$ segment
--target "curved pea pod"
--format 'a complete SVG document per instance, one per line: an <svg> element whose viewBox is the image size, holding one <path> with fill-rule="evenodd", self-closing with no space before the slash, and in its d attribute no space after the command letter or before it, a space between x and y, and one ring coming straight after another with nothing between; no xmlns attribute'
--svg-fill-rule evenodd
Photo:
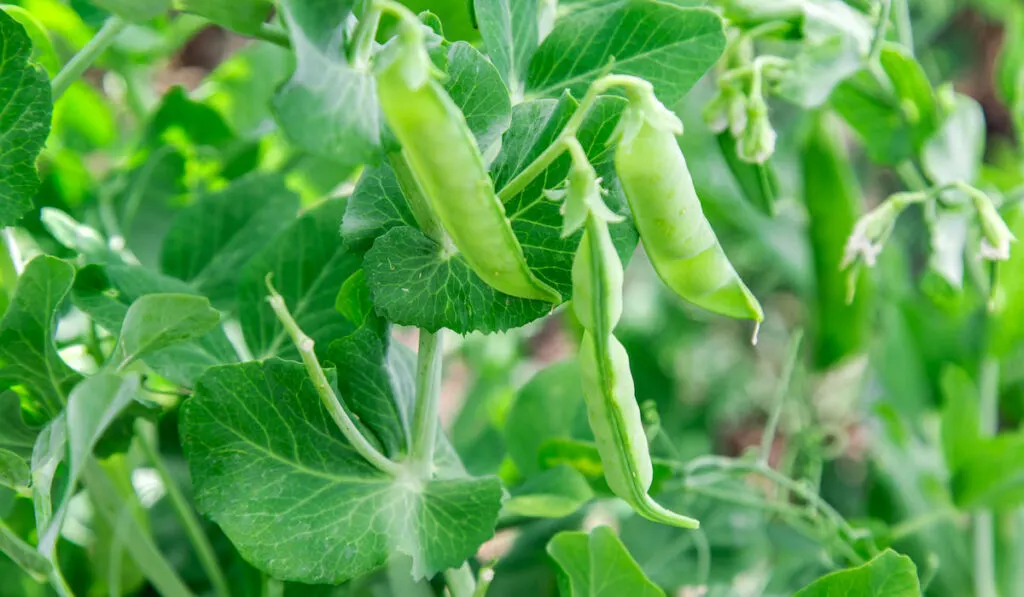
<svg viewBox="0 0 1024 597"><path fill-rule="evenodd" d="M529 268L522 248L513 231L502 204L495 193L479 149L462 113L430 73L431 65L422 44L414 42L393 49L397 55L377 73L377 90L385 119L401 145L415 176L448 235L476 274L492 287L508 295L557 303L562 302L559 293L536 277Z"/></svg>
<svg viewBox="0 0 1024 597"><path fill-rule="evenodd" d="M606 480L613 493L628 503L638 514L652 521L684 528L699 528L699 521L670 511L653 500L647 493L653 481L653 469L639 407L637 403L626 350L613 335L596 336L588 330L583 335L580 352L583 391L586 399L588 417L602 463Z"/></svg>
<svg viewBox="0 0 1024 597"><path fill-rule="evenodd" d="M1017 246L1011 250L1008 259L997 263L996 272L990 307L992 317L989 335L989 350L994 356L1004 357L1016 348L1024 339L1024 248ZM1024 238L1024 203L1020 202L1004 211L1004 218L1011 232L1018 238Z"/></svg>
<svg viewBox="0 0 1024 597"><path fill-rule="evenodd" d="M731 317L763 321L763 311L758 301L742 281L729 261L704 215L683 155L672 130L643 118L642 123L632 126L619 142L615 155L616 170L632 211L636 226L652 265L664 283L685 300L710 311Z"/></svg>

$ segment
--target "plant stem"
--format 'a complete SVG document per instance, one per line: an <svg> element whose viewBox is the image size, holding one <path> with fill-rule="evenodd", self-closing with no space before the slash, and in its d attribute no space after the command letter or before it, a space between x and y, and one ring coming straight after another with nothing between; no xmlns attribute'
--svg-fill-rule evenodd
<svg viewBox="0 0 1024 597"><path fill-rule="evenodd" d="M272 578L268 575L264 575L263 597L283 597L284 593L284 584L282 581Z"/></svg>
<svg viewBox="0 0 1024 597"><path fill-rule="evenodd" d="M906 187L912 191L925 191L929 186L929 184L923 175L912 161L907 160L897 165L896 172Z"/></svg>
<svg viewBox="0 0 1024 597"><path fill-rule="evenodd" d="M412 171L404 152L393 152L388 157L398 180L399 184L420 229L427 237L441 245L446 254L453 254L455 249L415 176Z"/></svg>
<svg viewBox="0 0 1024 597"><path fill-rule="evenodd" d="M314 352L314 341L303 332L289 312L283 298L273 287L268 276L267 285L270 295L267 300L299 351L308 373L323 404L332 418L352 447L372 465L382 472L395 476L402 472L402 468L379 451L363 436L346 411L331 386Z"/></svg>
<svg viewBox="0 0 1024 597"><path fill-rule="evenodd" d="M774 398L774 405L762 437L759 462L763 465L768 467L771 452L785 400L800 353L800 348L803 335L803 330L798 330L791 336L779 382Z"/></svg>
<svg viewBox="0 0 1024 597"><path fill-rule="evenodd" d="M17 248L13 236L13 231L10 227L2 229L2 237L0 237L0 289L9 297L13 297L14 293L14 289L19 275L19 266L17 252Z"/></svg>
<svg viewBox="0 0 1024 597"><path fill-rule="evenodd" d="M912 57L914 54L914 41L908 0L892 0L895 4L895 8L894 17L896 33L900 43L910 52Z"/></svg>
<svg viewBox="0 0 1024 597"><path fill-rule="evenodd" d="M375 4L371 4L364 13L359 22L353 37L353 42L350 61L354 68L362 70L368 66L382 13L381 9Z"/></svg>
<svg viewBox="0 0 1024 597"><path fill-rule="evenodd" d="M586 116L596 103L602 93L613 87L625 87L627 94L650 92L650 83L635 76L610 74L602 76L591 83L578 107L564 127L558 138L525 168L503 187L496 195L504 203L522 191L545 170L564 152L570 147L584 121Z"/></svg>
<svg viewBox="0 0 1024 597"><path fill-rule="evenodd" d="M803 484L775 470L760 463L720 456L703 456L690 461L685 468L684 478L692 478L695 471L706 468L720 471L756 474L799 497L824 516L842 535L845 542L852 546L858 534L850 525L842 515L816 493ZM851 561L861 565L865 560L851 548Z"/></svg>
<svg viewBox="0 0 1024 597"><path fill-rule="evenodd" d="M531 163L504 186L501 190L497 192L497 196L503 204L521 192L559 157L566 151L567 146L562 137L550 145Z"/></svg>
<svg viewBox="0 0 1024 597"><path fill-rule="evenodd" d="M264 22L252 35L256 38L279 46L285 48L291 48L290 40L286 31L280 28Z"/></svg>
<svg viewBox="0 0 1024 597"><path fill-rule="evenodd" d="M974 547L974 584L976 597L998 597L994 547L995 537L993 512L987 508L975 514L973 539ZM980 434L984 439L995 435L998 425L999 397L999 360L988 354L983 358L980 369L979 395Z"/></svg>
<svg viewBox="0 0 1024 597"><path fill-rule="evenodd" d="M52 568L49 561L34 548L19 537L0 518L0 553L4 554L24 571L38 581L52 577Z"/></svg>
<svg viewBox="0 0 1024 597"><path fill-rule="evenodd" d="M468 562L464 562L459 568L445 570L444 575L447 587L451 597L474 597L476 586L476 582Z"/></svg>
<svg viewBox="0 0 1024 597"><path fill-rule="evenodd" d="M192 593L160 552L151 537L137 523L122 526L124 543L128 552L141 571L161 596L168 597L193 597ZM89 493L98 512L114 527L121 513L129 506L113 484L108 474L95 459L90 458L85 466L84 477Z"/></svg>
<svg viewBox="0 0 1024 597"><path fill-rule="evenodd" d="M420 328L419 347L417 360L416 401L413 414L412 431L412 443L410 453L410 463L422 478L429 479L432 475L435 441L438 433L440 392L442 365L442 330L432 333Z"/></svg>
<svg viewBox="0 0 1024 597"><path fill-rule="evenodd" d="M162 480L173 508L184 526L186 534L191 542L201 563L209 578L216 594L222 597L231 597L231 591L226 577L218 561L214 550L203 530L200 522L191 506L172 476L158 450L141 421L137 426L136 436L146 458L155 469Z"/></svg>
<svg viewBox="0 0 1024 597"><path fill-rule="evenodd" d="M126 26L126 22L115 16L110 16L104 23L100 29L84 47L74 55L53 79L51 85L53 102L55 102L60 98L70 85L76 81L91 65L113 41L117 34Z"/></svg>
<svg viewBox="0 0 1024 597"><path fill-rule="evenodd" d="M869 63L874 64L879 58L889 24L892 5L893 0L882 0L882 9L879 17L879 21L876 26L874 36L870 50L869 57Z"/></svg>

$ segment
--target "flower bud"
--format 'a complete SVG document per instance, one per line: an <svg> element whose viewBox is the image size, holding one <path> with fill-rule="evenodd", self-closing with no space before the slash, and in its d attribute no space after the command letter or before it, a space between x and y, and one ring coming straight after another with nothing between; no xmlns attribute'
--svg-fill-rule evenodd
<svg viewBox="0 0 1024 597"><path fill-rule="evenodd" d="M750 98L747 107L747 127L738 138L737 149L737 155L744 161L757 164L763 164L774 154L777 135L768 117L767 105L763 98L755 96Z"/></svg>
<svg viewBox="0 0 1024 597"><path fill-rule="evenodd" d="M1010 255L1010 244L1017 240L996 209L990 198L983 191L975 190L970 193L977 212L982 232L982 237L980 253L983 258L994 261L1006 261Z"/></svg>

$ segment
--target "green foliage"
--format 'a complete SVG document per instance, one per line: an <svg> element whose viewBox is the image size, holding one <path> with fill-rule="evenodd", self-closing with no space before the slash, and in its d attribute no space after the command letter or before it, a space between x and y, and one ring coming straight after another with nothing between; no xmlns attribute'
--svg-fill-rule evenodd
<svg viewBox="0 0 1024 597"><path fill-rule="evenodd" d="M1004 1L756 0L21 0L0 7L0 591L12 597L116 595L563 597L638 595L960 597L1016 594L1024 548L1024 374L1024 151L1024 10Z"/></svg>
<svg viewBox="0 0 1024 597"><path fill-rule="evenodd" d="M0 9L0 36L4 41L0 59L0 101L5 107L5 114L0 121L0 137L3 141L3 149L0 153L0 225L8 226L13 224L32 208L32 199L39 185L34 165L49 133L52 107L45 71L30 63L32 44L24 28L4 11Z"/></svg>

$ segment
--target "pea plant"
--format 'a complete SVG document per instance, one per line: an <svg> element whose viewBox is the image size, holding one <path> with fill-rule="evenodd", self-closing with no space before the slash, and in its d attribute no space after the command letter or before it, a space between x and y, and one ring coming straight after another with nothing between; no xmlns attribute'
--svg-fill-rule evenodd
<svg viewBox="0 0 1024 597"><path fill-rule="evenodd" d="M0 6L0 537L0 595L335 596L716 596L1013 597L1024 591L1024 253L1015 244L1024 227L1024 7L1010 1L856 0L15 0Z"/></svg>

